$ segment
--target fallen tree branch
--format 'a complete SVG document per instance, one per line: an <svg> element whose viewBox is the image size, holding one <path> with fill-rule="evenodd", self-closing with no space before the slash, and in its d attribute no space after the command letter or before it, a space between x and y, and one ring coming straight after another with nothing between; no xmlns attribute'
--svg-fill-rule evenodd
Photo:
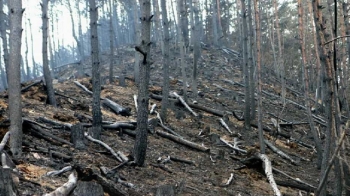
<svg viewBox="0 0 350 196"><path fill-rule="evenodd" d="M65 128L67 127L67 128L71 129L71 128L73 125L69 123L64 123L49 119L45 117L39 117L38 120L43 122L51 124L55 126L61 126Z"/></svg>
<svg viewBox="0 0 350 196"><path fill-rule="evenodd" d="M110 146L105 143L99 140L93 138L89 135L87 134L89 133L85 132L85 137L91 141L97 143L101 145L111 152L114 157L119 161L122 162L129 161L129 160L124 154L119 151L116 153Z"/></svg>
<svg viewBox="0 0 350 196"><path fill-rule="evenodd" d="M303 181L298 178L295 178L289 175L284 172L277 169L273 167L272 166L273 171L274 171L283 175L290 179L302 184L303 184L311 188L312 189L316 189L316 187Z"/></svg>
<svg viewBox="0 0 350 196"><path fill-rule="evenodd" d="M331 159L330 160L325 171L324 172L319 184L315 193L317 193L314 195L319 195L324 185L327 180L328 175L331 168L337 156L343 141L345 137L347 131L344 130L339 140L336 148Z"/></svg>
<svg viewBox="0 0 350 196"><path fill-rule="evenodd" d="M159 130L156 130L156 133L161 136L165 138L167 138L178 143L182 144L195 149L200 150L198 151L209 152L210 150L210 149L201 145L195 143L179 137L167 133Z"/></svg>
<svg viewBox="0 0 350 196"><path fill-rule="evenodd" d="M196 117L199 115L193 111L190 107L185 101L182 97L175 92L173 92L172 95L173 95L181 102L184 107Z"/></svg>
<svg viewBox="0 0 350 196"><path fill-rule="evenodd" d="M268 180L273 190L275 196L282 196L282 195L279 190L273 176L271 163L267 155L259 153L257 153L257 157L261 159L263 163L264 170Z"/></svg>
<svg viewBox="0 0 350 196"><path fill-rule="evenodd" d="M117 114L119 114L123 116L129 116L131 115L131 111L130 108L125 108L113 101L107 98L104 98L102 101L103 104L108 107L114 112Z"/></svg>
<svg viewBox="0 0 350 196"><path fill-rule="evenodd" d="M123 129L132 129L132 130L136 129L136 126L132 124L123 122L114 122L113 124L103 125L102 126L103 128L114 129L122 128Z"/></svg>
<svg viewBox="0 0 350 196"><path fill-rule="evenodd" d="M60 170L51 171L46 173L46 176L54 176L59 175L68 171L71 171L73 169L72 166L67 166L65 167Z"/></svg>
<svg viewBox="0 0 350 196"><path fill-rule="evenodd" d="M62 186L58 188L54 191L50 193L46 194L43 195L46 196L66 196L76 187L77 183L77 175L76 177L74 173L71 173L68 178L69 179L67 183L63 184Z"/></svg>
<svg viewBox="0 0 350 196"><path fill-rule="evenodd" d="M7 131L2 140L0 144L0 152L2 152L6 144L9 139L11 134L10 131Z"/></svg>
<svg viewBox="0 0 350 196"><path fill-rule="evenodd" d="M225 122L221 117L219 120L219 121L224 128L232 135L233 133Z"/></svg>
<svg viewBox="0 0 350 196"><path fill-rule="evenodd" d="M238 147L238 144L241 142L236 142L234 143L236 144L232 145L227 141L221 137L220 136L220 141L224 143L224 144L228 146L234 150L239 152L244 153L245 153L246 155L247 151Z"/></svg>
<svg viewBox="0 0 350 196"><path fill-rule="evenodd" d="M75 84L86 92L91 95L94 93L88 89L83 85L79 82L78 81L74 81Z"/></svg>
<svg viewBox="0 0 350 196"><path fill-rule="evenodd" d="M283 158L284 158L290 161L292 164L297 165L297 162L288 155L282 151L280 150L267 140L265 139L264 141L267 146L273 151L279 155Z"/></svg>

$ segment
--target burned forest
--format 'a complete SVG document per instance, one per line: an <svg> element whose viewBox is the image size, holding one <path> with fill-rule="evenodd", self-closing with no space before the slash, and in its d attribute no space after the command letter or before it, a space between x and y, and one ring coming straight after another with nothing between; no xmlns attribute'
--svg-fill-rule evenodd
<svg viewBox="0 0 350 196"><path fill-rule="evenodd" d="M26 195L65 196L151 196L224 195L241 196L350 195L349 133L350 127L349 91L350 27L349 12L350 0L314 0L310 1L294 0L123 0L41 0L34 3L28 0L0 0L0 173L0 196Z"/></svg>

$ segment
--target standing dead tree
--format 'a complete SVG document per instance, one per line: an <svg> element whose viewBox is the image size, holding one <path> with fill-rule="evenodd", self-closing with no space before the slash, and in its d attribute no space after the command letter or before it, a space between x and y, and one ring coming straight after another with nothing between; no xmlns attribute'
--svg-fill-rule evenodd
<svg viewBox="0 0 350 196"><path fill-rule="evenodd" d="M148 113L148 109L149 95L148 88L150 77L150 44L151 20L153 16L150 13L151 4L150 0L140 0L141 10L141 28L142 32L141 41L141 45L135 47L135 50L140 53L143 57L143 59L139 65L140 72L138 92L138 98L137 127L137 131L136 138L134 146L134 161L136 165L141 166L143 165L146 157L147 143Z"/></svg>

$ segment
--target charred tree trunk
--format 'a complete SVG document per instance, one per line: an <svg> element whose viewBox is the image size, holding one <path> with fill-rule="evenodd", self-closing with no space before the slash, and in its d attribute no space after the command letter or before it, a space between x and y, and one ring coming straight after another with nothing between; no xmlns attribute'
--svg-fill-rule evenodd
<svg viewBox="0 0 350 196"><path fill-rule="evenodd" d="M317 166L319 170L321 168L322 158L322 145L319 137L318 136L317 132L315 129L315 127L311 111L310 97L309 94L309 84L308 73L309 67L307 64L306 58L305 43L304 36L303 15L303 10L302 1L298 0L298 10L299 30L299 40L301 51L302 60L302 64L304 76L304 97L306 105L307 112L310 126L310 129L313 136L316 148L318 160L317 158Z"/></svg>
<svg viewBox="0 0 350 196"><path fill-rule="evenodd" d="M10 34L10 51L8 69L9 88L8 90L9 98L10 120L11 118L10 130L11 136L10 141L10 145L11 151L14 157L18 158L22 156L22 139L23 135L22 130L22 116L21 95L20 91L21 89L20 82L21 78L20 72L21 54L21 50L22 26L22 16L23 12L22 7L22 0L9 0Z"/></svg>
<svg viewBox="0 0 350 196"><path fill-rule="evenodd" d="M261 34L260 19L260 15L258 3L258 0L254 0L255 17L256 29L256 48L257 62L258 82L258 128L259 134L260 152L261 154L265 154L265 145L263 133L262 120L262 89L261 70Z"/></svg>
<svg viewBox="0 0 350 196"><path fill-rule="evenodd" d="M0 0L0 35L2 39L3 55L4 62L5 66L5 72L7 72L7 70L9 62L8 57L9 59L8 42L6 32L6 22L5 15L3 11L3 0ZM7 83L7 79L6 78L4 84L3 84L5 89L6 89L8 84ZM4 76L5 78L8 76Z"/></svg>
<svg viewBox="0 0 350 196"><path fill-rule="evenodd" d="M244 38L243 39L243 64L245 87L245 104L244 117L245 123L244 121L245 128L246 130L250 130L250 120L251 122L250 109L250 90L249 71L248 52L248 32L247 17L247 13L245 0L241 0L242 8L242 13L243 33Z"/></svg>
<svg viewBox="0 0 350 196"><path fill-rule="evenodd" d="M48 14L47 16L48 10L48 6L49 0L43 0L41 5L42 11L42 19L43 23L42 27L43 39L42 45L43 61L43 70L45 82L47 90L47 103L55 107L57 107L55 95L52 81L52 77L50 69L48 63L49 63L48 58Z"/></svg>
<svg viewBox="0 0 350 196"><path fill-rule="evenodd" d="M167 110L169 103L168 94L169 96L169 66L170 62L169 51L169 38L170 40L169 31L169 23L167 13L166 5L166 1L165 0L161 0L162 19L163 29L163 34L164 32L163 39L164 46L163 67L163 84L162 93L164 98L162 100L161 117L163 121L165 121L167 116Z"/></svg>
<svg viewBox="0 0 350 196"><path fill-rule="evenodd" d="M93 94L92 113L93 119L92 134L91 132L92 137L96 139L100 139L101 130L102 116L100 105L101 84L100 77L100 70L99 49L99 45L97 29L98 11L95 0L89 0L90 12L90 20L91 42L91 51L92 73L92 88Z"/></svg>
<svg viewBox="0 0 350 196"><path fill-rule="evenodd" d="M319 49L320 59L323 67L325 67L326 73L325 72L326 79L325 77L326 87L326 95L325 103L327 103L326 108L326 114L328 121L327 120L326 137L326 142L325 140L323 159L321 169L321 177L323 176L329 160L331 148L331 144L335 141L336 126L335 121L335 106L334 87L334 83L332 63L330 57L329 51L325 47L325 31L326 25L325 25L322 13L321 8L320 0L313 0L313 7L314 19L316 26L317 37ZM326 195L326 187L323 187L318 195Z"/></svg>
<svg viewBox="0 0 350 196"><path fill-rule="evenodd" d="M137 131L135 143L134 148L134 160L137 166L143 166L146 156L147 144L148 110L149 95L148 88L150 76L150 64L149 60L151 55L150 54L150 43L151 21L152 17L150 13L151 4L149 0L140 0L141 10L141 24L142 30L141 45L136 47L137 52L141 53L143 57L142 63L140 63L140 83L138 89L138 101L137 124Z"/></svg>

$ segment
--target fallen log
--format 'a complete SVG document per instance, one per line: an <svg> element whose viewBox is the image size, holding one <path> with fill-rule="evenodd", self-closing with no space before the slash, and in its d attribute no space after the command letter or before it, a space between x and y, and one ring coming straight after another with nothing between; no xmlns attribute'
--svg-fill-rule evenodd
<svg viewBox="0 0 350 196"><path fill-rule="evenodd" d="M121 128L124 129L128 129L135 130L136 128L136 126L130 123L120 122L115 122L112 124L102 125L103 128L113 129L117 129Z"/></svg>
<svg viewBox="0 0 350 196"><path fill-rule="evenodd" d="M109 195L118 196L125 196L129 195L129 194L119 187L117 183L102 176L100 170L100 169L93 167L94 168L88 167L80 164L76 164L72 167L77 171L79 179L83 181L89 181L94 180L103 187L104 192L108 193Z"/></svg>
<svg viewBox="0 0 350 196"><path fill-rule="evenodd" d="M75 84L86 92L91 95L94 93L88 89L83 85L79 82L78 81L74 81Z"/></svg>
<svg viewBox="0 0 350 196"><path fill-rule="evenodd" d="M193 108L207 112L217 116L222 117L224 116L224 112L213 109L203 106L202 106L198 104L188 103L188 107L189 106ZM150 98L160 101L162 100L162 96L154 94L150 94ZM176 99L169 99L170 101L174 101L180 103L180 101Z"/></svg>
<svg viewBox="0 0 350 196"><path fill-rule="evenodd" d="M97 143L101 145L111 152L114 157L119 161L122 162L129 161L129 159L124 154L119 151L116 153L110 146L103 142L99 140L92 138L86 131L85 136L86 138L93 142Z"/></svg>
<svg viewBox="0 0 350 196"><path fill-rule="evenodd" d="M72 159L72 157L67 155L60 152L54 151L53 150L38 146L39 145L34 145L34 148L38 151L43 153L48 154L53 157L61 159L66 162L71 161ZM33 147L33 144L25 140L23 140L23 144L24 146Z"/></svg>
<svg viewBox="0 0 350 196"><path fill-rule="evenodd" d="M70 192L76 187L77 181L77 175L76 177L74 173L71 173L68 178L69 179L67 183L63 184L62 186L58 188L54 191L50 193L46 194L43 195L46 196L65 196L69 195Z"/></svg>
<svg viewBox="0 0 350 196"><path fill-rule="evenodd" d="M102 196L104 195L103 188L102 186L94 181L79 181L76 187L71 195L72 196Z"/></svg>
<svg viewBox="0 0 350 196"><path fill-rule="evenodd" d="M51 171L46 173L46 176L56 176L61 174L72 170L73 169L72 166L67 166L61 169L62 170L57 170Z"/></svg>
<svg viewBox="0 0 350 196"><path fill-rule="evenodd" d="M53 139L63 144L67 144L68 145L73 146L73 143L67 141L46 131L45 131L38 126L34 124L32 124L28 122L26 123L29 123L30 127L38 133Z"/></svg>
<svg viewBox="0 0 350 196"><path fill-rule="evenodd" d="M263 169L264 167L265 174L273 190L275 196L280 196L282 195L279 190L273 176L271 163L267 155L259 153L257 153L257 157L260 158L263 164Z"/></svg>
<svg viewBox="0 0 350 196"><path fill-rule="evenodd" d="M6 196L19 195L18 192L17 187L12 176L12 169L10 168L4 168L0 167L0 194Z"/></svg>
<svg viewBox="0 0 350 196"><path fill-rule="evenodd" d="M2 152L6 144L10 137L11 133L10 131L7 131L3 138L2 139L2 140L0 144L0 154Z"/></svg>
<svg viewBox="0 0 350 196"><path fill-rule="evenodd" d="M111 100L107 98L104 98L102 101L103 104L108 107L114 112L117 114L119 114L123 116L130 116L131 114L131 109L129 108L125 108Z"/></svg>
<svg viewBox="0 0 350 196"><path fill-rule="evenodd" d="M211 151L210 150L209 148L205 147L190 141L181 138L165 132L158 130L156 130L156 133L161 136L163 137L171 140L184 145L200 151L207 152Z"/></svg>
<svg viewBox="0 0 350 196"><path fill-rule="evenodd" d="M282 151L280 150L267 140L265 139L264 141L267 146L273 151L279 155L283 158L289 160L292 164L297 165L297 162L288 155Z"/></svg>
<svg viewBox="0 0 350 196"><path fill-rule="evenodd" d="M63 128L67 128L71 129L71 128L73 125L69 123L64 123L49 119L45 117L39 117L38 120L39 121L46 123L48 123L55 126L62 126Z"/></svg>
<svg viewBox="0 0 350 196"><path fill-rule="evenodd" d="M172 95L174 95L182 104L185 108L189 111L196 117L199 115L193 111L181 96L180 96L175 92L173 92Z"/></svg>

